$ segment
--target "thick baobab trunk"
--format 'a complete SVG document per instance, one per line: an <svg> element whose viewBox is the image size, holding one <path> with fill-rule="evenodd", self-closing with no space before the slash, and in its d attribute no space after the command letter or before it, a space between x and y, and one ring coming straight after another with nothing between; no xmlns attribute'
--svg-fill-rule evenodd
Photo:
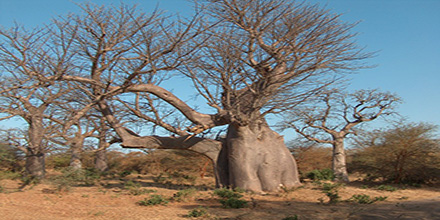
<svg viewBox="0 0 440 220"><path fill-rule="evenodd" d="M344 147L344 138L336 137L333 144L333 153L332 168L335 176L335 180L337 181L344 182L349 182L348 174L346 166L346 157Z"/></svg>
<svg viewBox="0 0 440 220"><path fill-rule="evenodd" d="M178 149L189 150L205 155L212 160L215 169L216 183L217 187L238 187L242 189L256 192L269 191L275 191L282 187L294 187L300 185L296 164L293 157L287 148L284 143L283 137L273 131L266 124L256 129L252 129L249 127L242 127L230 125L226 139L223 141L219 141L195 137L165 137L153 136L137 137L124 132L120 132L122 139L121 146L128 148Z"/></svg>
<svg viewBox="0 0 440 220"><path fill-rule="evenodd" d="M297 169L296 162L284 143L283 137L272 130L266 124L258 126L258 128L252 128L248 126L238 126L233 124L229 126L226 142L220 155L219 165L223 164L223 172L220 170L221 182L226 185L256 192L277 190L281 187L294 187L300 185Z"/></svg>

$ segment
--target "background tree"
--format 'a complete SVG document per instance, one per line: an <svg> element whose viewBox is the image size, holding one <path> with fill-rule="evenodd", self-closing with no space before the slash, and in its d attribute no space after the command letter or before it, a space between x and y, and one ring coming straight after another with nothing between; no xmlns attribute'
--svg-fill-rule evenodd
<svg viewBox="0 0 440 220"><path fill-rule="evenodd" d="M105 8L82 5L83 15L73 15L55 20L51 30L51 41L61 45L61 54L73 55L60 65L64 70L48 74L36 73L40 80L56 80L81 84L111 126L120 137L122 147L187 149L203 154L213 160L219 185L237 187L254 191L274 191L281 185L291 187L299 184L296 165L281 136L271 129L265 118L269 114L278 113L294 106L337 80L336 74L364 67L360 61L368 56L353 43L354 34L350 33L353 25L339 21L339 16L315 6L275 0L224 0L220 1L207 1L198 14L188 20L170 20L157 11L147 16L127 6ZM145 120L177 134L177 137L141 136L124 126L123 121L115 112L115 100L124 100L128 103L137 98L144 100L148 97L154 97L174 109L174 113L187 120L186 124L192 124L186 131L156 115ZM161 83L178 73L194 83L195 91L206 100L206 107L211 107L212 113L201 113L174 94ZM217 140L196 136L208 129L224 125L229 126L225 139ZM152 110L151 104L132 109ZM152 103L156 107L157 102L144 101L136 103Z"/></svg>
<svg viewBox="0 0 440 220"><path fill-rule="evenodd" d="M360 90L349 94L335 90L329 90L319 95L314 102L306 104L308 106L300 106L288 112L283 123L286 128L292 128L303 137L319 143L330 144L333 146L332 167L337 181L349 182L346 164L346 156L344 146L344 139L350 134L356 134L355 127L362 123L372 121L380 117L395 114L394 108L399 101L398 97L387 92L382 92L375 90Z"/></svg>
<svg viewBox="0 0 440 220"><path fill-rule="evenodd" d="M69 148L69 150L71 156L70 167L73 169L82 169L82 156L86 140L95 138L96 139L95 143L96 149L92 148L96 157L95 164L100 170L104 171L107 167L104 153L109 144L100 143L103 141L107 141L108 131L108 127L105 123L105 120L96 108L93 101L90 100L87 94L81 92L80 87L70 93L69 96L63 97L64 101L63 103L56 106L56 112L51 115L45 115L48 119L56 123L56 127L50 134L50 140L55 143Z"/></svg>
<svg viewBox="0 0 440 220"><path fill-rule="evenodd" d="M26 143L20 148L26 153L26 170L29 175L33 177L40 178L44 177L44 162L45 146L43 146L43 141L46 129L45 114L50 114L50 106L58 103L58 99L64 95L69 91L68 84L59 82L52 82L41 80L39 76L51 72L61 71L62 67L58 66L62 60L66 58L60 53L54 54L53 47L47 47L51 44L49 35L47 30L36 30L28 32L17 27L9 30L0 30L0 71L2 79L0 83L0 113L6 116L3 118L20 117L28 124Z"/></svg>
<svg viewBox="0 0 440 220"><path fill-rule="evenodd" d="M365 174L372 179L380 178L380 179L396 183L428 183L432 181L438 181L440 176L440 143L437 134L437 127L431 124L421 123L402 123L396 125L390 129L369 132L361 138L357 138L357 148L356 152L353 156L353 160L351 166L354 171L359 171Z"/></svg>

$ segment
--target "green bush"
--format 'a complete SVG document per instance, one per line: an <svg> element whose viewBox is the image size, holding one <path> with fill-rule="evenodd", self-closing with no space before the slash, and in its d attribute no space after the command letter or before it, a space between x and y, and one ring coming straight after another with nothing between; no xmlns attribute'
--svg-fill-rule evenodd
<svg viewBox="0 0 440 220"><path fill-rule="evenodd" d="M387 197L381 197L383 196L378 197L374 197L373 200L369 195L361 194L354 194L349 200L349 201L353 201L360 204L371 204L377 201L383 201L387 199Z"/></svg>
<svg viewBox="0 0 440 220"><path fill-rule="evenodd" d="M125 177L131 174L133 172L129 171L125 171L127 170L120 172L119 175L121 178Z"/></svg>
<svg viewBox="0 0 440 220"><path fill-rule="evenodd" d="M172 199L175 201L180 202L185 201L189 198L198 191L194 188L187 188L189 189L184 189L179 191L173 195Z"/></svg>
<svg viewBox="0 0 440 220"><path fill-rule="evenodd" d="M298 220L298 216L296 215L292 216L289 216L282 219L283 220Z"/></svg>
<svg viewBox="0 0 440 220"><path fill-rule="evenodd" d="M248 203L246 200L240 199L244 196L240 193L244 192L239 189L231 190L232 189L220 188L222 189L218 189L214 190L214 194L222 198L218 201L223 205L224 208L235 208L237 209L246 207Z"/></svg>
<svg viewBox="0 0 440 220"><path fill-rule="evenodd" d="M207 216L208 214L207 209L204 207L200 207L193 209L191 211L190 210L187 216L185 217L192 217L196 218L198 217Z"/></svg>
<svg viewBox="0 0 440 220"><path fill-rule="evenodd" d="M134 195L136 196L145 194L149 193L156 192L156 190L148 189L143 189L140 183L134 182L130 180L124 183L124 187L127 191L128 189L129 194Z"/></svg>
<svg viewBox="0 0 440 220"><path fill-rule="evenodd" d="M138 205L145 206L163 205L166 205L169 201L165 199L160 195L151 195L149 199L145 198L145 199L138 202Z"/></svg>
<svg viewBox="0 0 440 220"><path fill-rule="evenodd" d="M225 208L232 208L237 209L247 207L248 201L242 199L231 197L233 198L224 199L220 200L220 202L223 206Z"/></svg>
<svg viewBox="0 0 440 220"><path fill-rule="evenodd" d="M12 180L21 178L22 176L23 175L19 172L9 171L0 171L0 180L3 179L12 179Z"/></svg>
<svg viewBox="0 0 440 220"><path fill-rule="evenodd" d="M237 192L237 191L225 188L219 188L221 189L216 189L214 190L214 194L220 197L225 199L226 198L240 198L244 196L240 193L242 192Z"/></svg>
<svg viewBox="0 0 440 220"><path fill-rule="evenodd" d="M69 167L62 169L62 175L56 177L52 179L52 182L56 184L59 191L66 190L68 190L71 186L78 185L83 185L90 186L95 184L97 180L101 179L101 173L98 171L94 169L76 169Z"/></svg>
<svg viewBox="0 0 440 220"><path fill-rule="evenodd" d="M383 191L386 191L393 192L398 190L396 187L388 185L380 185L375 188L375 189Z"/></svg>
<svg viewBox="0 0 440 220"><path fill-rule="evenodd" d="M314 170L306 174L306 177L314 181L329 180L333 180L334 178L334 174L332 170L330 169L323 169L321 170Z"/></svg>
<svg viewBox="0 0 440 220"><path fill-rule="evenodd" d="M0 143L0 169L3 170L15 172L23 170L24 166L23 161L23 157L22 152L6 143Z"/></svg>
<svg viewBox="0 0 440 220"><path fill-rule="evenodd" d="M341 197L340 197L339 193L339 189L344 185L340 183L334 183L336 184L330 183L324 183L323 185L322 183L322 187L321 191L329 198L329 202L330 204L339 202Z"/></svg>
<svg viewBox="0 0 440 220"><path fill-rule="evenodd" d="M47 155L46 160L46 165L48 168L59 169L63 169L69 167L71 159L71 154L63 152L61 153L55 153Z"/></svg>

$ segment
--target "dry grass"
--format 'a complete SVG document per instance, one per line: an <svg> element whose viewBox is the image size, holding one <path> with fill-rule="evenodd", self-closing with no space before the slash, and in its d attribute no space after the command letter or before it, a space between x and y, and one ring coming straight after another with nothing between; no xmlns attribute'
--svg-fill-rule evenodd
<svg viewBox="0 0 440 220"><path fill-rule="evenodd" d="M279 192L265 195L250 194L246 193L244 197L249 203L248 208L236 209L224 209L212 193L213 179L207 178L197 180L194 186L172 183L158 183L153 180L153 176L146 176L130 175L121 179L112 179L102 180L95 186L83 187L75 186L66 191L59 191L55 184L45 183L34 186L28 186L19 191L19 181L11 180L0 180L3 191L0 195L0 219L162 219L192 219L186 215L192 210L199 207L205 207L208 214L201 217L207 219L280 219L296 216L300 219L405 219L440 219L440 188L432 187L413 188L401 189L393 192L376 190L354 183L345 186L338 191L342 200L346 200L355 194L365 194L372 197L381 196L386 196L387 200L370 204L362 204L343 202L330 205L325 203L326 197L318 185L311 183L305 183L303 187L296 189L285 189ZM148 206L141 206L136 203L154 194L167 198L173 197L179 190L186 189L192 187L199 189L181 203L171 199L167 205ZM132 181L142 189L147 189L143 195L133 195L127 187L126 181ZM324 204L318 201L322 200Z"/></svg>

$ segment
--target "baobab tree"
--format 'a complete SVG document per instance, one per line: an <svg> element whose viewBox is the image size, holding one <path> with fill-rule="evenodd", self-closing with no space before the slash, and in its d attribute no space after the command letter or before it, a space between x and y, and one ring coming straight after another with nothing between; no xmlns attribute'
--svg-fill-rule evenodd
<svg viewBox="0 0 440 220"><path fill-rule="evenodd" d="M57 64L50 56L49 48L45 47L49 39L47 32L36 30L28 32L18 28L6 30L0 30L0 72L1 76L0 89L0 113L5 116L1 119L19 117L25 121L28 126L25 141L20 149L26 154L26 172L32 177L39 178L43 178L45 174L44 167L44 163L45 147L43 143L47 123L44 115L52 113L51 105L57 104L59 98L68 93L69 89L67 83L55 82L44 82L39 79L39 75L43 73L53 71L45 65L52 62L52 67Z"/></svg>
<svg viewBox="0 0 440 220"><path fill-rule="evenodd" d="M382 117L397 113L393 110L400 101L397 96L387 92L381 92L377 90L361 90L351 93L347 93L336 90L330 90L323 93L316 98L315 102L308 103L307 106L301 106L288 112L283 123L285 128L292 128L303 137L314 142L326 144L331 144L333 148L332 163L332 167L336 180L344 182L349 182L346 164L346 156L344 146L344 139L351 134L356 134L355 127L363 123L375 120Z"/></svg>
<svg viewBox="0 0 440 220"><path fill-rule="evenodd" d="M54 81L73 82L83 85L83 90L88 93L109 124L118 135L121 146L131 148L184 149L202 153L214 162L218 186L238 187L253 191L274 191L281 186L292 187L300 184L294 159L286 147L282 136L273 131L266 120L266 115L278 113L292 107L336 81L343 73L363 67L362 60L369 56L353 43L355 34L351 33L353 25L341 21L338 16L316 6L278 0L222 0L205 2L190 19L173 20L157 11L148 15L141 13L133 7L97 7L83 4L83 15L73 15L55 20L51 30L54 41L62 45L62 49L73 57L62 64L68 70L39 76L42 81ZM115 101L127 104L132 103L131 112L153 125L162 127L177 136L142 136L125 126L112 107ZM174 93L161 82L176 79L182 77L190 80L196 93L206 100L207 113L202 113ZM200 136L202 132L218 126L227 126L227 136L221 139L211 139ZM170 113L186 120L187 128L184 123L173 123L156 103L164 104L176 110Z"/></svg>

